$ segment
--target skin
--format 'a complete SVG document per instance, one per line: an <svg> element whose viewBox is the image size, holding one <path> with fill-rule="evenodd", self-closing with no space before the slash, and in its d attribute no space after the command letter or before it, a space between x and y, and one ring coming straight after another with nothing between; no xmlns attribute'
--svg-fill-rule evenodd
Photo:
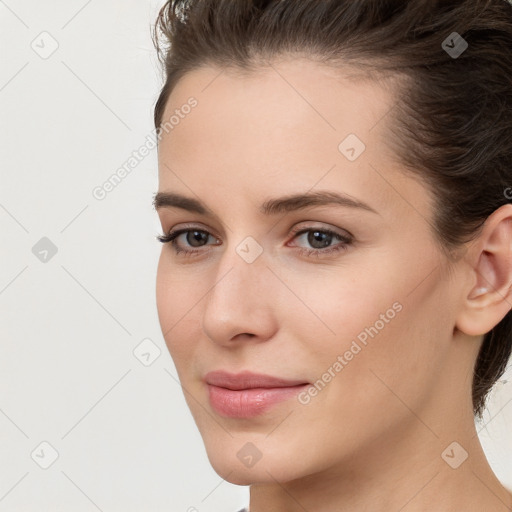
<svg viewBox="0 0 512 512"><path fill-rule="evenodd" d="M170 243L163 245L157 273L157 305L161 328L213 468L222 477L233 484L250 485L250 512L458 511L512 511L512 497L491 471L475 430L471 398L471 374L483 336L511 309L512 205L505 205L490 216L478 239L469 245L451 270L432 233L432 198L424 184L404 173L387 144L390 133L386 115L396 100L393 88L383 82L355 80L306 59L281 59L247 76L208 66L189 72L175 87L166 106L165 121L193 95L199 104L168 133L163 132L159 148L159 192L175 192L201 200L215 216L187 212L178 208L157 208L163 233L184 227L209 231L208 243L192 247L184 234L178 238L181 249L200 251L194 258L175 253ZM373 325L396 302L403 307L324 388L305 405L294 398L281 403L259 417L248 419L224 418L211 407L203 377L207 371L222 369L235 373L246 370L315 383L367 326ZM376 212L331 205L266 217L257 208L267 199L294 193L320 190L342 192L370 205ZM305 234L291 235L293 228L331 229L354 237L345 250L318 257L299 254L300 248L315 249ZM366 150L354 161L347 160L337 146L351 132L366 144ZM247 263L235 249L248 235L254 238L264 251L253 263ZM256 446L262 458L250 468L242 464L236 454L248 441ZM458 460L466 450L468 458L455 470L441 456L455 440L461 446L449 453ZM333 236L327 246L340 246L340 240Z"/></svg>

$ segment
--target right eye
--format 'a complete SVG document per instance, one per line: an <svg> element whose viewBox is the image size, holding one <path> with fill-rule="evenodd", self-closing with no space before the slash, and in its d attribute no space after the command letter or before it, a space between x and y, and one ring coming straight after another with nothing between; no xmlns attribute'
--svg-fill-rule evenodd
<svg viewBox="0 0 512 512"><path fill-rule="evenodd" d="M186 234L185 240L189 247L200 247L206 244L202 243L203 242L207 243L209 237L213 236L207 231L200 229L182 228L163 235L156 236L158 240L163 243L171 243L172 246L176 254L180 253L184 253L184 255L192 255L204 251L190 250L178 243L179 236ZM198 245L192 245L194 244L200 244Z"/></svg>

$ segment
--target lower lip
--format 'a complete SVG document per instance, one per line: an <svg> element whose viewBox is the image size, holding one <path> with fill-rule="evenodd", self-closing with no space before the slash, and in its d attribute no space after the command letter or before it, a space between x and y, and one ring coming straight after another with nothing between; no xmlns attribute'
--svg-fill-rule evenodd
<svg viewBox="0 0 512 512"><path fill-rule="evenodd" d="M309 386L308 384L289 387L269 388L256 388L240 390L232 390L208 384L209 395L209 399L212 406L218 413L224 416L234 418L250 418L262 414L267 411L270 407L293 397Z"/></svg>

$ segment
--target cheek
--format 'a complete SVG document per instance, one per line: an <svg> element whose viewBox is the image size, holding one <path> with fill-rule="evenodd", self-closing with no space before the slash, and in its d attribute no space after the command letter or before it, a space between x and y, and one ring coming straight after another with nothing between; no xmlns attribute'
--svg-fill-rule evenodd
<svg viewBox="0 0 512 512"><path fill-rule="evenodd" d="M301 291L301 297L307 298L302 305L298 303L285 314L295 338L311 363L308 375L311 381L320 379L319 385L331 389L325 394L346 394L348 407L353 407L355 397L378 404L378 400L391 394L393 390L403 392L403 398L415 399L432 381L441 367L451 331L449 308L443 308L443 302L447 302L444 285L437 274L415 287L436 266L427 261L424 268L405 266L397 259L386 265L382 258L379 263L354 272L352 266L350 274L358 278L350 278L346 269L327 269L299 282L290 281L290 288Z"/></svg>
<svg viewBox="0 0 512 512"><path fill-rule="evenodd" d="M192 340L201 338L197 331L199 323L194 320L194 307L200 307L199 302L203 294L198 289L199 285L198 281L184 278L179 269L173 268L169 265L168 257L165 253L165 247L161 254L157 270L156 281L156 304L161 330L168 349L175 363L181 361L193 348Z"/></svg>
<svg viewBox="0 0 512 512"><path fill-rule="evenodd" d="M352 341L357 339L361 344L388 330L390 325L402 314L399 293L395 293L389 280L371 270L340 266L339 268L317 268L307 272L291 274L287 280L288 287L295 292L296 296L292 296L287 292L286 306L281 312L283 318L288 318L288 322L296 334L296 339L311 347L319 356L323 354L336 355L349 349ZM284 294L282 302L286 302ZM380 284L377 278L384 282Z"/></svg>
<svg viewBox="0 0 512 512"><path fill-rule="evenodd" d="M170 292L170 281L169 274L165 269L165 259L164 250L162 250L158 263L156 279L156 306L162 332L165 338L165 334L172 324L172 312L174 308L174 303L172 294Z"/></svg>

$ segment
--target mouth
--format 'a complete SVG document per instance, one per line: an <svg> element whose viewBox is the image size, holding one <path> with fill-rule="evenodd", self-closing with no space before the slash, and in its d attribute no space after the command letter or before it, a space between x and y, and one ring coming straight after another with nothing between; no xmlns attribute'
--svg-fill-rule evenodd
<svg viewBox="0 0 512 512"><path fill-rule="evenodd" d="M233 418L251 418L262 414L272 407L293 397L311 384L303 380L289 380L245 371L238 374L232 374L222 371L215 371L207 373L204 379L208 388L210 404L215 411L223 416Z"/></svg>

